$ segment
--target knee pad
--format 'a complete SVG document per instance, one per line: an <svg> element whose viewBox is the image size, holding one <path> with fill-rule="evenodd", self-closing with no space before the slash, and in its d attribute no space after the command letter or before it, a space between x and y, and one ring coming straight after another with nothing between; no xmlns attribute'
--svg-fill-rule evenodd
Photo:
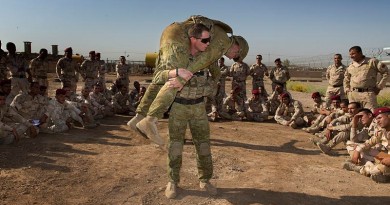
<svg viewBox="0 0 390 205"><path fill-rule="evenodd" d="M204 156L210 155L211 153L210 147L209 143L205 142L204 142L200 144L199 151L199 155Z"/></svg>
<svg viewBox="0 0 390 205"><path fill-rule="evenodd" d="M172 142L170 145L170 150L169 148L170 156L171 156L175 158L182 155L183 147L183 146L182 142Z"/></svg>

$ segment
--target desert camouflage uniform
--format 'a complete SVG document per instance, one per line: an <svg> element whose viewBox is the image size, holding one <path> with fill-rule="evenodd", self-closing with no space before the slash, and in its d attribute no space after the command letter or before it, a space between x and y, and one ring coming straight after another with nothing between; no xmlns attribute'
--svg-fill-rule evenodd
<svg viewBox="0 0 390 205"><path fill-rule="evenodd" d="M384 129L377 129L372 137L366 141L364 142L366 143L361 144L356 147L356 151L360 153L371 151L371 152L375 157L375 152L378 153L380 152L377 150L383 150L385 153L390 154L390 133ZM390 167L382 164L377 160L375 160L375 163L369 161L364 165L360 171L361 174L368 175L378 175L382 174L388 176L390 175Z"/></svg>
<svg viewBox="0 0 390 205"><path fill-rule="evenodd" d="M302 126L306 123L303 119L303 115L304 113L301 102L291 99L288 105L281 103L277 110L275 115L274 118L278 124L289 126L288 121L293 120L294 120L294 123L292 123L291 127L300 126Z"/></svg>
<svg viewBox="0 0 390 205"><path fill-rule="evenodd" d="M290 78L290 74L288 68L287 68L283 66L279 68L277 67L271 69L269 76L272 82L272 90L275 90L276 83L278 83L282 84L284 89L286 89L286 84L287 82Z"/></svg>
<svg viewBox="0 0 390 205"><path fill-rule="evenodd" d="M12 132L14 127L21 138L25 133L28 134L27 130L31 127L33 126L28 120L24 118L16 112L13 108L8 105L4 105L0 107L0 145L3 144L9 144L13 143L15 139L13 134ZM10 119L18 123L5 123L4 118Z"/></svg>
<svg viewBox="0 0 390 205"><path fill-rule="evenodd" d="M129 87L130 80L129 79L130 66L128 64L124 64L118 63L116 66L117 77L117 81L119 78L121 85Z"/></svg>
<svg viewBox="0 0 390 205"><path fill-rule="evenodd" d="M245 63L244 62L240 63L238 62L236 62L230 67L229 72L229 77L230 75L233 79L232 80L232 90L234 90L234 88L239 87L240 90L238 95L245 101L247 100L246 91L246 79L249 74L250 76L250 70L249 66Z"/></svg>
<svg viewBox="0 0 390 205"><path fill-rule="evenodd" d="M265 99L258 98L257 100L253 97L249 99L248 100L245 105L246 116L247 120L259 122L261 122L265 120L267 120L269 114L267 106L264 100Z"/></svg>
<svg viewBox="0 0 390 205"><path fill-rule="evenodd" d="M284 93L288 93L288 94L290 97L291 100L292 98L291 94L287 91L285 89L282 93L278 93L275 89L272 94L268 97L267 106L270 115L271 114L275 114L277 110L281 103L281 99L280 96Z"/></svg>
<svg viewBox="0 0 390 205"><path fill-rule="evenodd" d="M46 104L44 97L40 95L39 94L33 97L33 96L27 93L23 93L18 95L17 95L12 102L11 105L18 113L19 114L26 119L31 120L35 119L36 120L40 119L44 113L45 111L45 102Z"/></svg>
<svg viewBox="0 0 390 205"><path fill-rule="evenodd" d="M337 145L342 142L347 142L350 137L350 133L352 125L351 119L352 121L353 116L350 115L352 114L347 113L335 119L330 122L330 125L332 125L332 129L331 134L329 139L325 135L325 131L321 132L319 136L323 138L320 143L325 144L326 144L331 148L335 147Z"/></svg>
<svg viewBox="0 0 390 205"><path fill-rule="evenodd" d="M82 77L85 81L85 87L87 87L92 88L98 81L98 72L100 68L99 63L99 62L95 60L91 60L87 59L81 64L80 71ZM104 86L105 88L105 85Z"/></svg>
<svg viewBox="0 0 390 205"><path fill-rule="evenodd" d="M263 64L259 65L257 64L253 64L250 68L250 75L251 75L253 79L252 80L252 90L259 89L259 87L264 87L264 75L269 75L267 67Z"/></svg>
<svg viewBox="0 0 390 205"><path fill-rule="evenodd" d="M321 100L322 101L318 103L316 102L315 101L311 110L311 113L307 115L308 121L312 122L311 125L312 126L318 126L321 121L327 116L325 115L319 114L319 111L322 109L328 109L327 101Z"/></svg>
<svg viewBox="0 0 390 205"><path fill-rule="evenodd" d="M38 82L40 86L44 86L49 87L48 81L47 79L47 75L49 67L48 62L45 60L41 60L39 57L32 59L29 66L32 76L32 78L34 82ZM48 94L47 92L46 95Z"/></svg>
<svg viewBox="0 0 390 205"><path fill-rule="evenodd" d="M224 103L223 103L221 112L219 114L222 118L232 120L242 120L245 115L245 112L244 101L241 97L237 96L234 99L230 94L229 96L225 98Z"/></svg>
<svg viewBox="0 0 390 205"><path fill-rule="evenodd" d="M91 127L93 127L97 125L97 124L94 117L95 112L93 109L89 95L86 97L82 95L78 95L75 100L74 98L73 105L75 106L84 113L83 116L84 126ZM96 113L97 115L97 110Z"/></svg>
<svg viewBox="0 0 390 205"><path fill-rule="evenodd" d="M103 60L99 60L98 62L99 66L98 75L98 80L101 84L105 86L106 82L105 77L107 71L107 67L105 61Z"/></svg>
<svg viewBox="0 0 390 205"><path fill-rule="evenodd" d="M46 110L45 114L48 118L47 117L48 121L40 126L43 133L55 133L64 132L68 130L69 130L67 123L68 120L71 119L75 120L82 124L83 124L83 121L79 115L81 111L75 107L70 103L66 101L65 100L64 104L59 103L56 99L51 99L53 100L50 100Z"/></svg>
<svg viewBox="0 0 390 205"><path fill-rule="evenodd" d="M326 74L326 78L329 82L325 96L325 100L328 105L332 104L331 103L331 98L336 95L339 95L341 99L345 99L345 95L344 91L343 82L346 69L346 65L341 64L338 68L334 65L330 65L327 69Z"/></svg>
<svg viewBox="0 0 390 205"><path fill-rule="evenodd" d="M97 94L93 92L91 92L89 96L91 96L90 97L92 108L96 113L97 111L97 115L95 115L95 119L102 118L108 116L113 116L114 114L112 104L106 98L102 92L101 94L101 92Z"/></svg>
<svg viewBox="0 0 390 205"><path fill-rule="evenodd" d="M169 123L168 166L168 174L170 181L176 184L180 181L180 170L182 163L182 155L184 139L187 127L189 126L192 136L192 140L195 146L197 157L198 177L201 182L207 182L211 179L213 172L212 156L210 146L210 129L205 107L204 98L212 93L212 86L217 83L207 78L206 71L193 76L185 85L182 90L178 92L170 111ZM210 71L214 77L219 75L218 73L220 72L218 67L210 67ZM212 80L219 80L217 78Z"/></svg>
<svg viewBox="0 0 390 205"><path fill-rule="evenodd" d="M219 113L222 109L223 101L226 96L225 86L226 82L226 78L228 73L228 69L229 69L227 66L223 65L224 66L220 67L221 76L220 77L219 82L217 85L216 93L214 97L212 99L212 113L216 113L215 112Z"/></svg>
<svg viewBox="0 0 390 205"><path fill-rule="evenodd" d="M385 87L387 81L388 75L388 69L386 65L380 62L374 58L368 58L366 57L361 64L356 62L352 62L345 72L344 83L344 89L348 92L348 96L349 102L359 102L364 107L372 110L377 107L377 101L376 97L377 95L374 91L375 88L382 89ZM378 83L377 76L379 74L381 74L381 78Z"/></svg>
<svg viewBox="0 0 390 205"><path fill-rule="evenodd" d="M11 87L12 85L11 95L15 96L20 93L18 92L22 90L22 93L26 93L28 91L29 87L29 83L26 77L26 73L28 69L28 65L26 60L24 59L22 55L18 54L14 55L16 56L12 56L8 55L7 66L7 67L11 74Z"/></svg>
<svg viewBox="0 0 390 205"><path fill-rule="evenodd" d="M356 147L357 146L363 143L369 139L373 136L374 136L375 132L376 129L380 129L377 125L376 121L374 119L368 127L364 127L361 125L356 128L351 127L350 134L350 138L347 142L346 144L346 148L351 157L353 156L354 151ZM362 151L360 154L361 157L360 160L363 164L367 162L368 161L374 161L375 159L374 157L377 153L378 149L369 149L371 150Z"/></svg>
<svg viewBox="0 0 390 205"><path fill-rule="evenodd" d="M7 79L7 57L6 53L1 50L0 51L0 81L3 80Z"/></svg>
<svg viewBox="0 0 390 205"><path fill-rule="evenodd" d="M134 115L135 113L135 109L133 106L132 100L129 93L127 93L124 95L120 92L119 92L115 94L112 100L113 107L116 114L127 114Z"/></svg>
<svg viewBox="0 0 390 205"><path fill-rule="evenodd" d="M77 85L77 81L76 72L80 71L79 70L79 67L76 61L75 60L64 57L62 57L57 63L56 68L56 72L58 77L61 81L63 87L65 83L66 84L70 86L73 93L76 93Z"/></svg>

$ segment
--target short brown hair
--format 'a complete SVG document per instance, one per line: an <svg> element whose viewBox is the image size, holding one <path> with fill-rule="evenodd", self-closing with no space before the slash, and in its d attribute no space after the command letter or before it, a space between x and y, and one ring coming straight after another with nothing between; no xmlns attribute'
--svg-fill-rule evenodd
<svg viewBox="0 0 390 205"><path fill-rule="evenodd" d="M190 27L188 31L188 35L189 37L200 38L202 34L203 31L205 31L209 32L211 30L208 27L203 24L199 23L196 23L194 24Z"/></svg>

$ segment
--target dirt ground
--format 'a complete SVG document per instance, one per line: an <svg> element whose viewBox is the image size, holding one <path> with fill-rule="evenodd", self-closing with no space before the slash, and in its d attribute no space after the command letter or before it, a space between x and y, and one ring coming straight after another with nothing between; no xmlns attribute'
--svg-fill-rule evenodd
<svg viewBox="0 0 390 205"><path fill-rule="evenodd" d="M367 177L342 169L342 164L348 156L342 145L338 146L333 156L323 155L308 139L313 135L276 124L271 120L263 123L245 122L219 122L211 123L211 139L214 168L214 176L212 181L218 188L218 194L215 198L199 190L194 149L190 141L185 144L179 193L176 199L166 199L164 192L167 181L166 153L125 126L130 117L126 116L116 116L101 120L101 126L91 130L76 128L66 133L53 135L41 134L35 139L22 139L18 145L0 147L0 204L111 204L148 205L176 204L221 205L240 204L244 205L255 204L375 204L390 204L390 184L377 184ZM306 109L311 105L310 94L292 92L293 97L302 101ZM163 137L167 137L167 119L160 121L158 126ZM53 90L60 84L51 81L50 85ZM324 86L324 83L313 83L313 86ZM136 76L130 80L149 78ZM266 90L270 90L268 81Z"/></svg>

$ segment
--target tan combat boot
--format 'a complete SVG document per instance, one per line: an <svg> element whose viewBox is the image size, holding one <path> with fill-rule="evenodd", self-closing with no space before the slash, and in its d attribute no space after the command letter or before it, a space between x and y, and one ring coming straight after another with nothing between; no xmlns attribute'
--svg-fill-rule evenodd
<svg viewBox="0 0 390 205"><path fill-rule="evenodd" d="M213 185L208 182L200 182L200 186L201 190L207 191L210 195L214 196L217 195L217 188L213 186Z"/></svg>
<svg viewBox="0 0 390 205"><path fill-rule="evenodd" d="M129 126L133 131L137 131L136 124L141 121L141 120L145 118L146 117L142 115L137 113L129 122L128 120L127 126Z"/></svg>
<svg viewBox="0 0 390 205"><path fill-rule="evenodd" d="M143 119L138 123L136 125L137 130L145 137L145 136L151 140L153 142L160 146L164 145L164 141L160 136L158 132L157 126L156 124L158 120L156 117L148 116L147 117Z"/></svg>
<svg viewBox="0 0 390 205"><path fill-rule="evenodd" d="M177 186L176 184L172 182L168 182L165 192L165 196L169 199L172 199L176 197L177 195Z"/></svg>

